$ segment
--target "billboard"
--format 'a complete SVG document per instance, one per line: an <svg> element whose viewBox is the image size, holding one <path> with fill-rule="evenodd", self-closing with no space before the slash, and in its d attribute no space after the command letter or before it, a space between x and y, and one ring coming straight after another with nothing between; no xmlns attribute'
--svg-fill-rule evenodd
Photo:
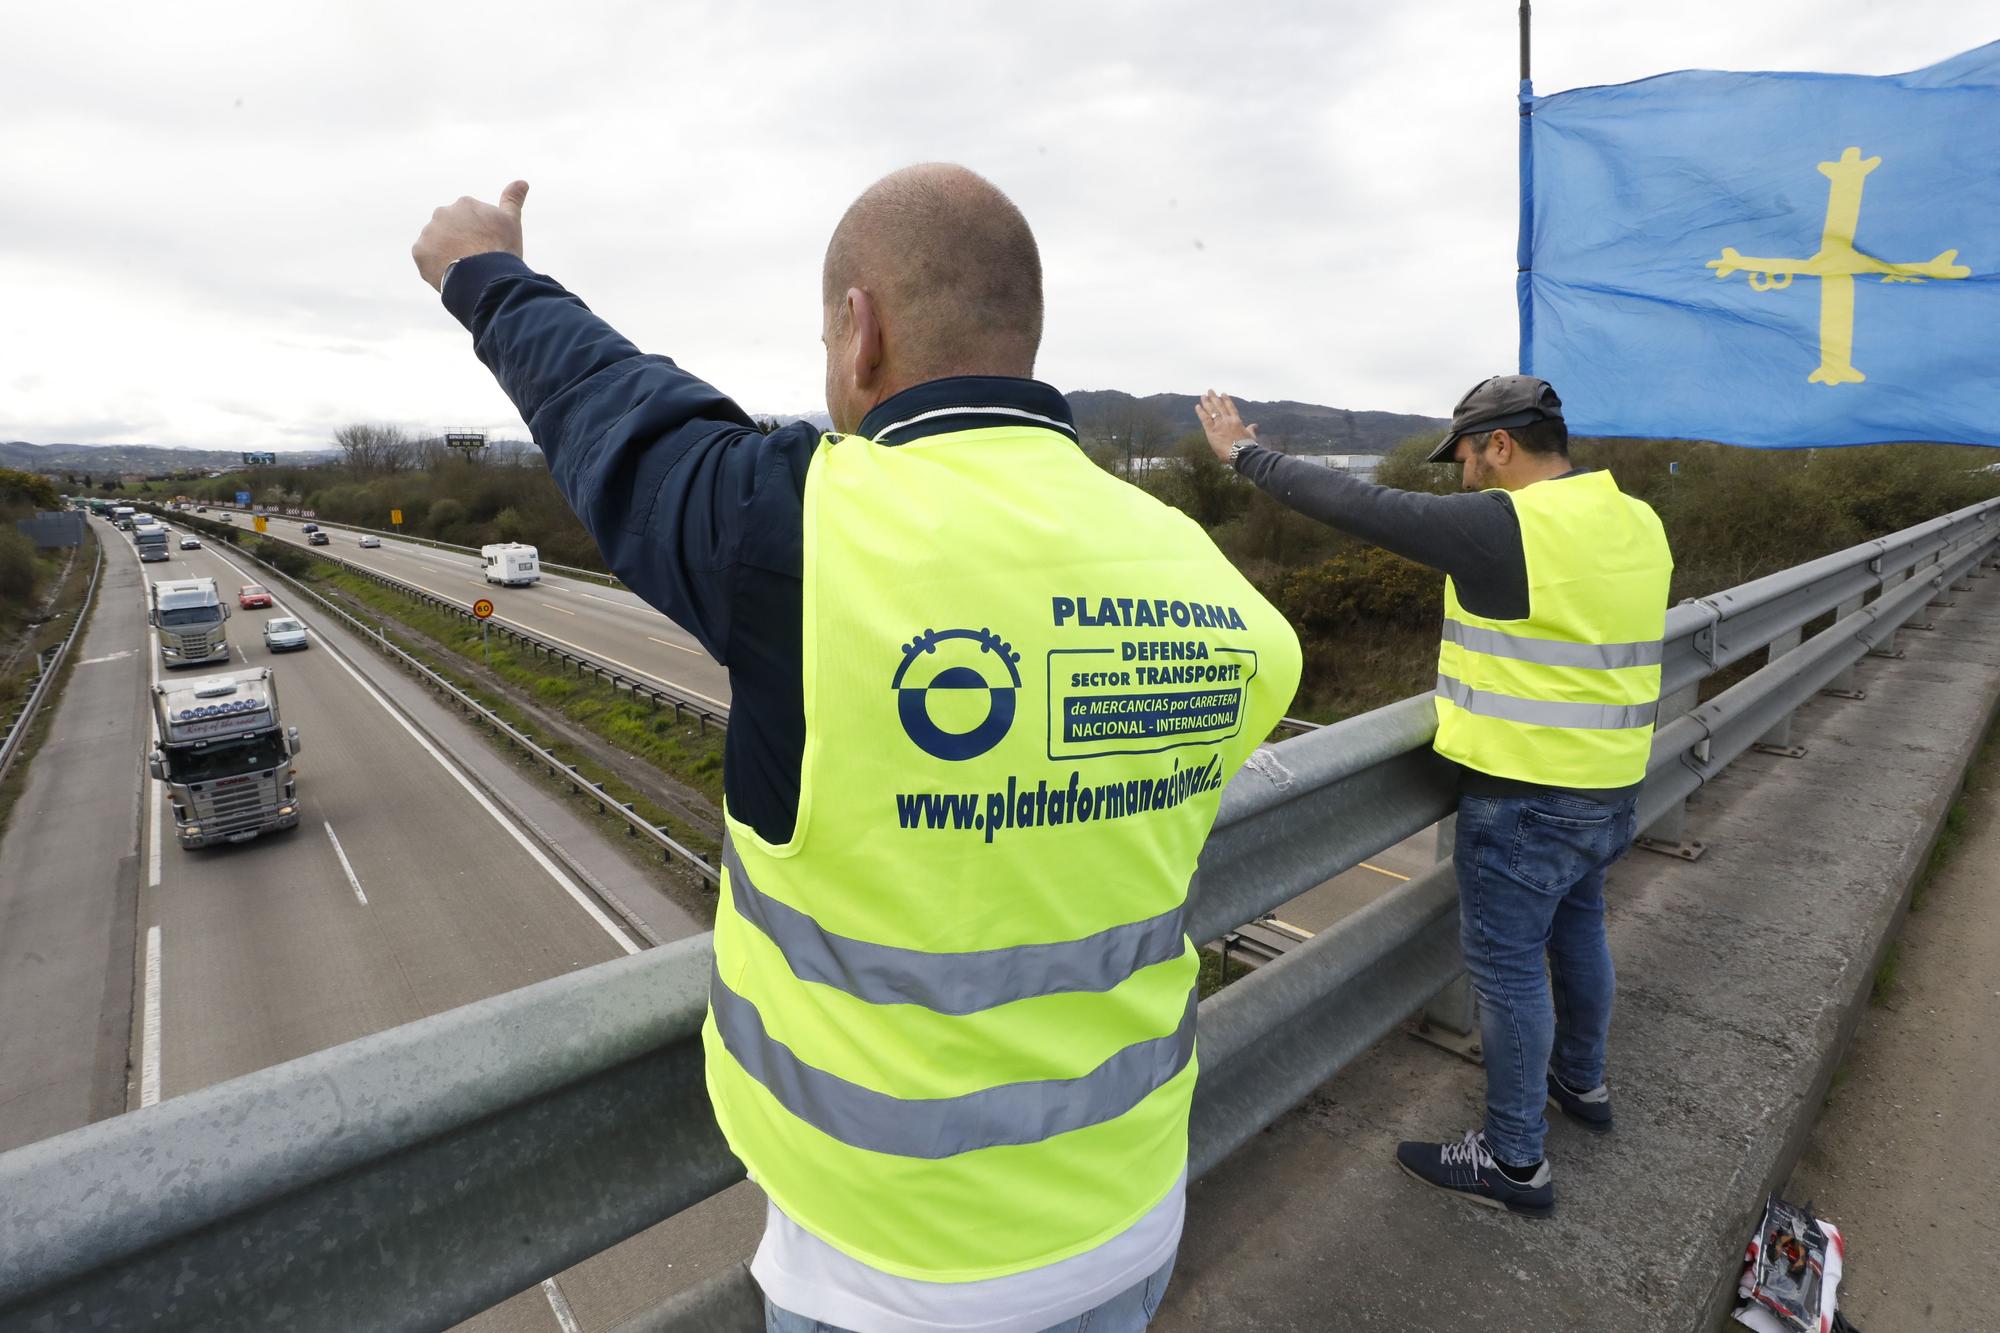
<svg viewBox="0 0 2000 1333"><path fill-rule="evenodd" d="M274 452L242 452L241 457L244 465L274 465L276 460Z"/></svg>

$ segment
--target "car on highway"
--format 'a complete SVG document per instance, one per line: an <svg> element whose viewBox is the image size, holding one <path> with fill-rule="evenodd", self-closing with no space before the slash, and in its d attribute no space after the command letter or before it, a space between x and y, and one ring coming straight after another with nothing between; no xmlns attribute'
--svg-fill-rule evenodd
<svg viewBox="0 0 2000 1333"><path fill-rule="evenodd" d="M316 523L310 522L302 523L301 531L309 534L314 533L319 531L319 527Z"/></svg>
<svg viewBox="0 0 2000 1333"><path fill-rule="evenodd" d="M295 619L284 617L276 617L267 621L262 629L266 648L273 652L300 650L310 647L307 632L302 623Z"/></svg>
<svg viewBox="0 0 2000 1333"><path fill-rule="evenodd" d="M188 550L201 549L201 544L197 536L185 535L179 539L179 549Z"/></svg>
<svg viewBox="0 0 2000 1333"><path fill-rule="evenodd" d="M208 511L207 506L198 506L194 509L196 513L207 513Z"/></svg>
<svg viewBox="0 0 2000 1333"><path fill-rule="evenodd" d="M379 538L369 535L362 535L358 541L358 545L362 548L379 548L381 545Z"/></svg>
<svg viewBox="0 0 2000 1333"><path fill-rule="evenodd" d="M330 538L328 534L322 531L312 531L307 536L307 543L314 546L330 544Z"/></svg>
<svg viewBox="0 0 2000 1333"><path fill-rule="evenodd" d="M239 606L243 609L268 608L273 606L273 600L267 590L259 584L244 584L239 591Z"/></svg>
<svg viewBox="0 0 2000 1333"><path fill-rule="evenodd" d="M233 524L234 520L233 515L227 514L220 515L219 521L225 524Z"/></svg>

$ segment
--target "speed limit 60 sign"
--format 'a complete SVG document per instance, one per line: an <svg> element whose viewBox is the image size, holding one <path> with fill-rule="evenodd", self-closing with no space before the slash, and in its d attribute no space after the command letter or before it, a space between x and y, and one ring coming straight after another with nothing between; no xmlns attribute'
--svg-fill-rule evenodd
<svg viewBox="0 0 2000 1333"><path fill-rule="evenodd" d="M482 621L494 615L494 605L490 600L482 598L475 602L472 609L474 616Z"/></svg>

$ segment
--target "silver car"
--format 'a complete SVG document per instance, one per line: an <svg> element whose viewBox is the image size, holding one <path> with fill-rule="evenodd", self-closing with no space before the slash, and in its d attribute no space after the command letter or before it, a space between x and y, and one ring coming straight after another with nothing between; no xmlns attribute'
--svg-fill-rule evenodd
<svg viewBox="0 0 2000 1333"><path fill-rule="evenodd" d="M263 628L263 634L267 649L274 653L308 648L309 641L306 629L300 621L287 617L275 617L266 621Z"/></svg>
<svg viewBox="0 0 2000 1333"><path fill-rule="evenodd" d="M371 549L378 548L382 545L377 537L365 535L359 538L358 545L362 548L367 548Z"/></svg>
<svg viewBox="0 0 2000 1333"><path fill-rule="evenodd" d="M201 549L201 544L197 537L191 536L183 536L179 542L179 549L186 550L197 549Z"/></svg>

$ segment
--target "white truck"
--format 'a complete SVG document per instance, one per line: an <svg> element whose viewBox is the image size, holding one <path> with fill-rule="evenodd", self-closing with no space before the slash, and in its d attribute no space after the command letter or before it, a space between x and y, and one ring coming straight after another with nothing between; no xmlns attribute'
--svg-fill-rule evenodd
<svg viewBox="0 0 2000 1333"><path fill-rule="evenodd" d="M537 548L531 545L511 543L482 545L481 552L484 563L484 577L487 582L510 586L529 586L539 580L539 561Z"/></svg>
<svg viewBox="0 0 2000 1333"><path fill-rule="evenodd" d="M212 577L150 582L148 597L148 622L156 630L156 645L163 668L229 661L229 647L223 625L231 613Z"/></svg>
<svg viewBox="0 0 2000 1333"><path fill-rule="evenodd" d="M152 696L158 740L148 762L151 776L167 785L178 843L185 849L251 840L263 832L297 827L302 816L292 759L301 749L297 727L282 727L274 672L269 667L153 686Z"/></svg>
<svg viewBox="0 0 2000 1333"><path fill-rule="evenodd" d="M131 530L137 510L134 506L121 505L112 507L110 512L111 518L115 526L121 530Z"/></svg>
<svg viewBox="0 0 2000 1333"><path fill-rule="evenodd" d="M156 522L149 524L135 524L133 532L134 545L141 563L163 561L170 559L169 530L163 525Z"/></svg>

